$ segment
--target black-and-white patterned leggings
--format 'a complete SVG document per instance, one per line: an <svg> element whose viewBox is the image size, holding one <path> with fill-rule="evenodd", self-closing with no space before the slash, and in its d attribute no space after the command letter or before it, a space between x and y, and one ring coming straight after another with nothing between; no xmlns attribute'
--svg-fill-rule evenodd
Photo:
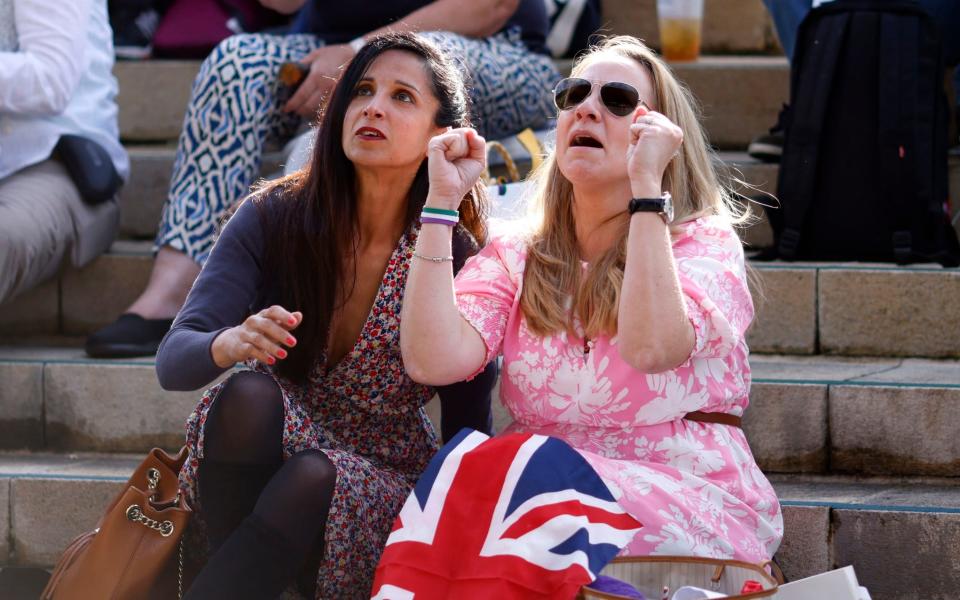
<svg viewBox="0 0 960 600"><path fill-rule="evenodd" d="M284 143L293 136L303 119L282 111L276 74L281 63L300 59L324 43L315 36L306 34L283 35L245 34L228 37L205 59L194 82L179 141L176 160L155 246L168 246L186 254L202 265L208 256L220 218L233 203L244 196L259 173L264 145L270 142ZM528 127L543 127L555 112L550 91L560 76L549 57L531 52L524 46L515 30L480 40L444 32L422 33L464 65L470 75L474 120L481 134L490 140L508 136Z"/></svg>

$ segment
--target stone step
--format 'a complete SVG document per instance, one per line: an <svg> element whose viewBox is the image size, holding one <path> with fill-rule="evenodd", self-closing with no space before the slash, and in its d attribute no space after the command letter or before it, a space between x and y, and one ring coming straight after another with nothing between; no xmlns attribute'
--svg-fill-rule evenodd
<svg viewBox="0 0 960 600"><path fill-rule="evenodd" d="M770 476L783 505L786 537L776 557L790 580L800 578L852 563L862 584L869 588L874 600L955 598L955 566L960 560L960 488L955 480L904 480ZM50 567L71 538L93 527L110 500L118 492L142 456L124 455L0 453L0 565Z"/></svg>
<svg viewBox="0 0 960 600"><path fill-rule="evenodd" d="M125 185L120 194L121 210L120 237L136 239L151 239L155 236L170 182L176 151L173 144L127 144L131 162L131 180ZM775 205L776 200L767 195L776 195L778 165L760 162L751 158L744 152L719 152L721 172L740 181L731 183L737 192L756 200L751 205L751 212L755 218L741 231L744 241L754 248L772 245L773 235L760 202ZM950 161L951 205L955 222L960 232L960 155L953 155ZM284 159L281 152L270 152L265 155L261 170L262 177L270 178L282 173ZM520 160L517 164L522 174L529 170L529 161ZM500 155L491 154L492 164Z"/></svg>
<svg viewBox="0 0 960 600"><path fill-rule="evenodd" d="M960 362L913 359L860 359L755 355L752 360L754 384L744 426L759 464L767 471L793 473L854 473L908 475L960 476L960 445L950 416L960 409ZM125 360L94 360L85 357L81 348L41 348L6 346L0 349L0 448L66 451L139 452L154 446L175 447L182 443L184 422L200 398L200 392L164 392L157 383L152 358ZM495 427L501 431L511 419L499 403L495 404ZM428 406L428 414L438 423L438 407L435 401Z"/></svg>
<svg viewBox="0 0 960 600"><path fill-rule="evenodd" d="M937 361L918 359L860 359L820 356L775 356L754 354L751 358L753 377L750 406L744 418L744 428L757 461L766 472L848 473L852 474L960 476L960 446L952 416L960 407L960 362L951 360Z"/></svg>
<svg viewBox="0 0 960 600"><path fill-rule="evenodd" d="M172 144L126 144L131 161L131 178L121 191L120 197L121 211L120 236L124 238L141 239L151 239L155 236L170 183L170 179L176 155L176 147ZM724 171L749 184L751 188L741 185L736 186L739 191L747 195L775 194L778 169L776 164L762 163L751 158L744 152L722 152L719 156L722 162ZM754 211L761 221L746 229L745 239L756 246L768 245L772 236L760 207L755 205ZM261 170L261 176L269 178L279 176L282 171L284 160L282 152L270 152L265 155ZM529 161L519 160L517 165L523 175L529 170ZM491 152L491 163L500 164L498 155ZM956 162L958 175L960 179L960 156ZM960 206L960 197L954 205ZM960 181L957 186L960 195ZM493 165L495 175L497 165Z"/></svg>
<svg viewBox="0 0 960 600"><path fill-rule="evenodd" d="M844 355L960 358L960 338L940 332L960 330L960 311L955 310L960 292L960 270L930 265L897 266L881 264L753 262L756 316L747 338L754 352L797 354L822 353ZM67 268L56 278L5 304L0 314L0 336L45 335L85 335L114 320L143 290L151 270L150 242L117 241L107 253L80 270Z"/></svg>
<svg viewBox="0 0 960 600"><path fill-rule="evenodd" d="M771 476L783 507L786 534L777 558L788 577L793 580L847 565L853 565L860 583L867 588L874 600L944 600L957 598L957 575L960 562L960 482L952 479L928 481L907 479L893 480L834 477L795 477Z"/></svg>
<svg viewBox="0 0 960 600"><path fill-rule="evenodd" d="M781 53L772 21L761 0L706 0L704 7L702 46L707 53L733 53L738 54ZM607 31L618 34L633 35L644 40L654 48L660 48L656 4L656 0L604 0L601 4Z"/></svg>
<svg viewBox="0 0 960 600"><path fill-rule="evenodd" d="M693 63L678 63L674 65L677 75L688 84L703 106L704 120L711 142L718 147L742 150L753 137L765 132L775 123L782 103L787 100L789 88L789 68L785 58L773 56L706 56ZM125 142L164 141L176 140L180 132L192 82L199 68L199 61L152 61L118 62L114 70L119 82L119 120L121 137ZM561 71L569 71L570 61L560 61ZM162 96L156 94L156 89L164 89Z"/></svg>

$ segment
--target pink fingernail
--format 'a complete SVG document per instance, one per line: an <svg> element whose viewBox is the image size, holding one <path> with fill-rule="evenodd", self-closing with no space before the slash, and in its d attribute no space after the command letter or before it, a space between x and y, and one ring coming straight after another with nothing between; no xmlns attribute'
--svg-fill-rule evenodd
<svg viewBox="0 0 960 600"><path fill-rule="evenodd" d="M267 363L271 365L275 364L275 360L272 356L268 356L267 359Z"/></svg>
<svg viewBox="0 0 960 600"><path fill-rule="evenodd" d="M288 321L288 324L292 325L296 324L296 319L295 317L291 317Z"/></svg>
<svg viewBox="0 0 960 600"><path fill-rule="evenodd" d="M292 346L296 345L296 339L291 336L288 336L285 341L288 346Z"/></svg>
<svg viewBox="0 0 960 600"><path fill-rule="evenodd" d="M287 353L285 350L281 349L279 349L277 353L277 356L282 359L287 357Z"/></svg>

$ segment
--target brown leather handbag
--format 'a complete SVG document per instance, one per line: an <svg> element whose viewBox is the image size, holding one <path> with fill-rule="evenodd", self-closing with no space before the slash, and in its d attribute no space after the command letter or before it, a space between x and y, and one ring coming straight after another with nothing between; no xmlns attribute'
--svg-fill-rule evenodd
<svg viewBox="0 0 960 600"><path fill-rule="evenodd" d="M129 479L124 489L111 503L95 529L80 536L70 543L61 557L40 600L78 600L94 598L109 598L117 600L183 596L183 535L192 512L179 492L178 473L188 454L185 446L175 457L160 449L153 449Z"/></svg>

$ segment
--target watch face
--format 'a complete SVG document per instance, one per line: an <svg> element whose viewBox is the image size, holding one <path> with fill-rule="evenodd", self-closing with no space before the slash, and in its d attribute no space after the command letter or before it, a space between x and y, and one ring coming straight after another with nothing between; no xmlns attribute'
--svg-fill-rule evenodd
<svg viewBox="0 0 960 600"><path fill-rule="evenodd" d="M672 200L672 197L668 191L663 194L663 213L668 224L674 220L674 208Z"/></svg>

